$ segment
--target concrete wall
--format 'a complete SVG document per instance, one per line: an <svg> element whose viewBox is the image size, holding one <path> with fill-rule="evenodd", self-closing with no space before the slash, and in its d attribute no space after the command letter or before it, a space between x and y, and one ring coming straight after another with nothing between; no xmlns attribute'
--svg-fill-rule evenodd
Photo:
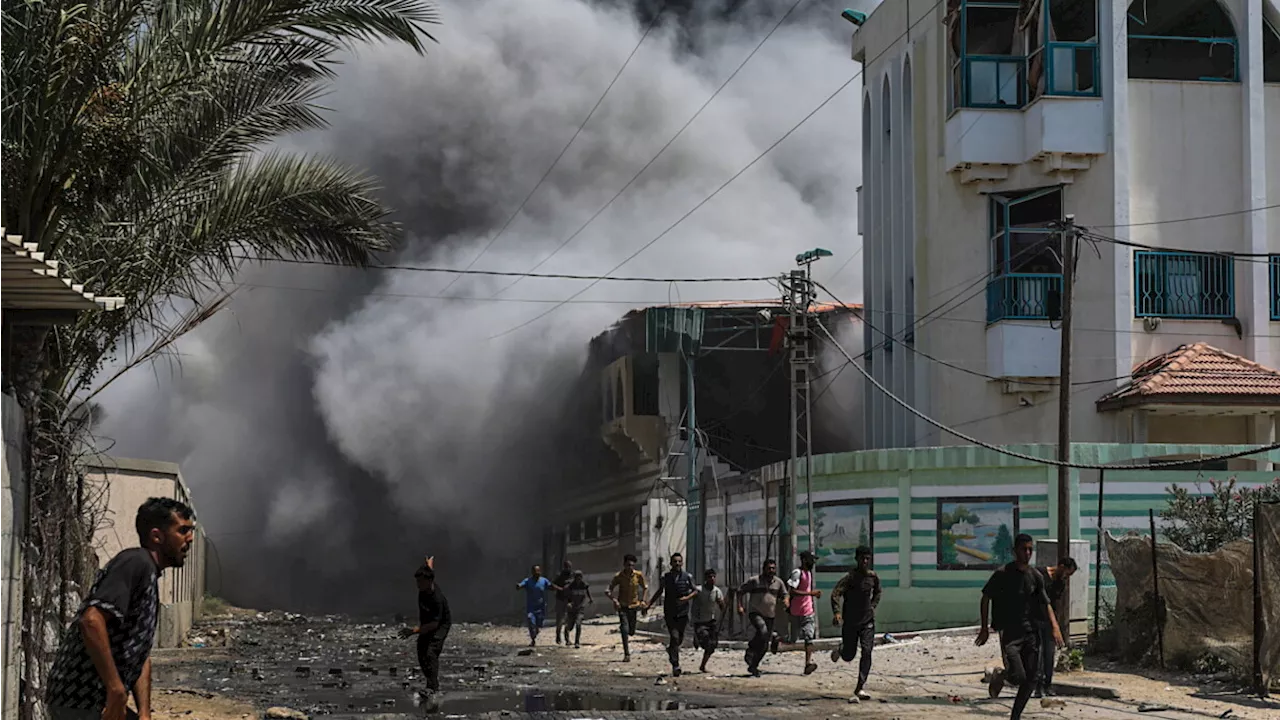
<svg viewBox="0 0 1280 720"><path fill-rule="evenodd" d="M93 544L100 568L122 550L137 546L138 540L134 524L138 507L150 497L170 497L194 506L190 493L182 479L177 465L165 462L103 457L90 470L88 480L106 493L106 511L102 523L96 530ZM206 553L204 532L197 523L197 533L183 568L165 570L160 582L161 612L156 642L158 647L178 647L200 613L206 586Z"/></svg>
<svg viewBox="0 0 1280 720"><path fill-rule="evenodd" d="M19 716L19 682L21 675L21 642L23 585L22 576L24 531L26 526L26 495L24 419L23 411L14 398L4 393L0 398L0 415L3 421L3 456L0 469L3 475L2 495L3 515L0 531L2 535L3 589L0 596L3 618L3 697L3 720L11 720Z"/></svg>
<svg viewBox="0 0 1280 720"><path fill-rule="evenodd" d="M939 569L938 498L1017 497L1019 531L1038 539L1057 538L1057 475L1054 466L1026 462L972 446L910 450L865 451L815 456L812 482L815 503L845 500L869 500L872 504L872 544L877 571L885 591L878 615L878 630L887 631L969 625L977 622L980 591L991 570ZM1172 483L1200 493L1214 474L1180 470L1108 470L1105 477L1104 527L1113 530L1146 528L1148 509L1159 511L1166 506L1166 488ZM1076 462L1091 464L1113 463L1140 457L1213 455L1243 449L1236 446L1079 444L1073 448ZM1072 539L1090 542L1088 565L1095 561L1099 474L1086 470L1072 474ZM1242 484L1259 485L1274 481L1275 473L1242 471L1228 473ZM1053 457L1053 445L1010 446L1034 457ZM842 572L818 572L818 586L829 594ZM765 482L772 482L787 472L784 463L762 469ZM830 604L826 597L819 603L821 628L830 628ZM1103 590L1114 587L1104 554L1101 572ZM797 521L804 524L806 496L801 492L797 499ZM1272 452L1272 460L1280 459L1280 452Z"/></svg>

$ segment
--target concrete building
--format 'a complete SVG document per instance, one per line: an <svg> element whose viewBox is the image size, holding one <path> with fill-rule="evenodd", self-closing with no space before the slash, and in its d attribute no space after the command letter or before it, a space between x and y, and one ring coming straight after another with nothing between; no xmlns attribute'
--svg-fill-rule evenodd
<svg viewBox="0 0 1280 720"><path fill-rule="evenodd" d="M781 302L765 300L679 304L632 311L592 341L582 385L594 410L583 438L589 444L576 454L584 463L577 483L565 489L555 503L562 516L548 532L544 561L552 573L566 557L585 573L587 581L602 592L628 552L636 555L651 584L658 579L673 552L685 552L690 513L686 502L689 442L685 426L690 377L680 344L682 323L696 323L701 339L694 362L693 381L699 452L695 471L704 490L701 520L705 538L703 563L724 569L730 561L719 542L728 526L719 524L717 507L729 495L776 508L776 495L771 501L745 471L789 457L790 384L780 330ZM814 451L818 453L852 449L858 445L845 426L832 428L815 421ZM839 322L856 322L858 309L828 304L817 308L821 321L835 333ZM758 524L733 526L734 533L752 536L751 544L766 553L768 529ZM742 560L737 567L759 564Z"/></svg>
<svg viewBox="0 0 1280 720"><path fill-rule="evenodd" d="M100 569L122 550L137 546L139 542L134 525L137 510L149 497L170 497L194 507L189 489L184 483L178 465L168 462L99 456L86 466L87 480L105 495L105 514L94 536L93 545ZM156 639L156 647L178 647L200 614L206 589L206 544L204 531L197 522L196 536L183 567L167 570L162 574L159 589L160 613Z"/></svg>
<svg viewBox="0 0 1280 720"><path fill-rule="evenodd" d="M0 227L0 262L2 266L0 289L0 324L3 328L1 414L3 418L2 490L3 516L0 523L3 588L0 594L0 613L3 617L2 704L4 720L17 719L21 703L20 688L24 677L22 652L24 553L28 523L27 459L28 455L25 412L13 387L16 378L29 368L15 368L14 341L19 333L29 334L28 341L39 342L51 326L73 322L81 312L118 309L124 304L121 298L96 297L67 277L57 262L47 259L35 244L23 243L21 237L8 235Z"/></svg>
<svg viewBox="0 0 1280 720"><path fill-rule="evenodd" d="M1251 368L1268 375L1280 360L1280 96L1280 10L1274 0L1173 0L1127 4L1095 0L951 0L941 3L884 0L853 35L853 59L863 64L861 231L864 242L866 368L894 394L947 425L998 443L1051 443L1056 441L1062 275L1056 227L1068 216L1103 239L1080 245L1074 307L1073 439L1090 443L1273 443L1280 395L1269 379L1244 386L1232 383ZM883 394L868 388L864 415L868 448L945 446L962 442L916 419ZM1177 397L1112 392L1158 368L1173 368L1199 342L1218 360L1182 373L1184 388ZM1240 259L1185 250L1224 251L1253 255Z"/></svg>

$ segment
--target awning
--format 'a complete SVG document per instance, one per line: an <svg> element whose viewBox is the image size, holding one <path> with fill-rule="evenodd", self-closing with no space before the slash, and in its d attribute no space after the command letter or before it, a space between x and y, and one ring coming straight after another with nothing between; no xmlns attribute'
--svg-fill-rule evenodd
<svg viewBox="0 0 1280 720"><path fill-rule="evenodd" d="M0 227L2 259L2 274L0 278L0 297L4 310L24 310L45 311L116 310L123 306L124 300L119 297L99 297L85 290L84 286L61 274L58 261L46 259L35 243L23 243L20 236L6 235Z"/></svg>

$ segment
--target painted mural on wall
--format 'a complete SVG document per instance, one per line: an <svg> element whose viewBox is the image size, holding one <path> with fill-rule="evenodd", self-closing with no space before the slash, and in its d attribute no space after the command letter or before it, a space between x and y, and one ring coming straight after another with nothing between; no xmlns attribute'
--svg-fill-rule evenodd
<svg viewBox="0 0 1280 720"><path fill-rule="evenodd" d="M820 571L845 572L853 569L856 565L855 552L859 546L873 547L873 502L868 499L857 499L814 503L814 525L817 538L817 566Z"/></svg>
<svg viewBox="0 0 1280 720"><path fill-rule="evenodd" d="M704 569L719 569L724 567L723 547L724 543L722 515L708 515L705 520L704 531Z"/></svg>
<svg viewBox="0 0 1280 720"><path fill-rule="evenodd" d="M978 498L939 498L937 502L937 567L941 570L966 569L993 569L1013 561L1013 539L1019 533L1018 497L1011 496Z"/></svg>

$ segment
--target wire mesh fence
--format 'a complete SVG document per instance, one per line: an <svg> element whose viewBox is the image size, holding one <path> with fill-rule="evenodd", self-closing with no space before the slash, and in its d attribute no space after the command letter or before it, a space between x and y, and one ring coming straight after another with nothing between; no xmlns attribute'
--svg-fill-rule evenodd
<svg viewBox="0 0 1280 720"><path fill-rule="evenodd" d="M1280 682L1280 503L1259 503L1255 505L1254 526L1254 609L1253 672L1255 686L1260 694L1266 694Z"/></svg>

